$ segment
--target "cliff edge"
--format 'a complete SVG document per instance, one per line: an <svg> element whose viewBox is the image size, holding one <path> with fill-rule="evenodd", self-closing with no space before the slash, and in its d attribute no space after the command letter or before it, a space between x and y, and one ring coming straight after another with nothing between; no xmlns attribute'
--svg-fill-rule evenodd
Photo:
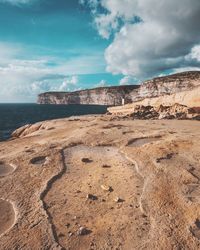
<svg viewBox="0 0 200 250"><path fill-rule="evenodd" d="M79 91L71 92L49 92L43 93L38 96L38 103L41 104L85 104L102 105L115 106L122 105L124 101L126 103L131 103L132 101L132 92L139 88L139 85L131 85L129 86L121 86L105 87L101 87L93 89L88 89Z"/></svg>
<svg viewBox="0 0 200 250"><path fill-rule="evenodd" d="M125 104L142 101L147 98L155 98L163 96L172 95L177 93L191 90L200 85L200 71L191 71L187 72L179 73L163 77L154 78L154 79L143 82L141 85L115 86L111 87L103 87L72 92L47 92L43 93L38 96L38 104L86 104L115 106L119 106Z"/></svg>

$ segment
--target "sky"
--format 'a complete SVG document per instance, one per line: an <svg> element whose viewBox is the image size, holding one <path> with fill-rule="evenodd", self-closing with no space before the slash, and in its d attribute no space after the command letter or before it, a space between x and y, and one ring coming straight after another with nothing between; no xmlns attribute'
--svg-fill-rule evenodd
<svg viewBox="0 0 200 250"><path fill-rule="evenodd" d="M188 70L200 70L200 0L84 0L0 0L0 102L36 102L38 94L47 91L71 91L102 86L136 84L150 78Z"/></svg>

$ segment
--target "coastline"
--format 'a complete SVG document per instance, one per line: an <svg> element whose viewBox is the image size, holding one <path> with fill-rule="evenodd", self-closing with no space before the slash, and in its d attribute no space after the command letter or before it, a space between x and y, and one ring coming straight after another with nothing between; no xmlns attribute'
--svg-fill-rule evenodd
<svg viewBox="0 0 200 250"><path fill-rule="evenodd" d="M74 115L78 116L88 114L102 114L106 113L107 106L85 105L49 105L27 104L2 104L0 107L0 114L1 118L0 123L0 141L3 141L3 139L9 139L13 131L27 124L35 124L33 123L49 120L69 117Z"/></svg>

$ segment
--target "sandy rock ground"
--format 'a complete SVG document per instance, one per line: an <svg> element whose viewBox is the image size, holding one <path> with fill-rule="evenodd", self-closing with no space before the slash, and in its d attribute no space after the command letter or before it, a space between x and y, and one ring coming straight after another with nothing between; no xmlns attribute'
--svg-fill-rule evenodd
<svg viewBox="0 0 200 250"><path fill-rule="evenodd" d="M20 131L21 138L0 143L0 249L4 250L19 249L27 250L52 249L70 249L74 250L97 249L189 249L200 249L200 123L196 121L179 121L173 120L145 121L117 118L109 116L83 116L45 122L27 128L24 132Z"/></svg>

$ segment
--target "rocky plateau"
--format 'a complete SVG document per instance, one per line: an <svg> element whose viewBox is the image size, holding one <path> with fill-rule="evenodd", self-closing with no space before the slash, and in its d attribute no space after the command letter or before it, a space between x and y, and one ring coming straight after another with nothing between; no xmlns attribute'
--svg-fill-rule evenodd
<svg viewBox="0 0 200 250"><path fill-rule="evenodd" d="M0 250L111 250L163 250L167 249L186 250L200 250L200 127L199 72L179 74L181 79L177 80L177 75L161 79L162 83L155 79L134 90L135 102L122 106L109 108L106 115L91 115L40 122L35 124L29 124L14 131L10 140L0 143ZM147 87L153 91L147 92Z"/></svg>

